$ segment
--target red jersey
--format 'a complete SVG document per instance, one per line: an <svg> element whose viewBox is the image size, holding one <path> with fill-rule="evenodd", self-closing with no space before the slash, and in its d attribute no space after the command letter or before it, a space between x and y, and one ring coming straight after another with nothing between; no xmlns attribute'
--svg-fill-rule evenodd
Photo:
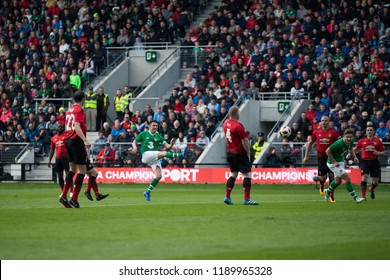
<svg viewBox="0 0 390 280"><path fill-rule="evenodd" d="M366 137L361 139L357 142L356 147L357 148L362 150L362 154L361 159L364 160L376 160L379 156L374 154L374 151L379 151L381 152L385 150L383 143L378 139L374 137L370 140L370 139Z"/></svg>
<svg viewBox="0 0 390 280"><path fill-rule="evenodd" d="M333 129L329 128L329 129L325 131L321 128L319 128L312 133L312 141L316 142L317 156L320 157L327 157L326 153L325 152L327 148L337 140L340 138L340 133Z"/></svg>
<svg viewBox="0 0 390 280"><path fill-rule="evenodd" d="M246 152L242 144L242 139L244 139L248 136L242 124L234 120L230 119L229 119L224 122L224 130L226 138L227 150L228 153L244 155L246 155Z"/></svg>
<svg viewBox="0 0 390 280"><path fill-rule="evenodd" d="M75 130L75 122L79 122L80 124L81 129L85 136L86 136L86 118L85 114L83 110L79 105L75 104L67 111L66 115L65 124L66 135L66 139L80 139Z"/></svg>
<svg viewBox="0 0 390 280"><path fill-rule="evenodd" d="M67 158L68 156L67 150L65 144L66 134L62 134L60 135L56 134L51 138L51 142L50 145L51 149L55 149L56 151L56 159L60 159Z"/></svg>

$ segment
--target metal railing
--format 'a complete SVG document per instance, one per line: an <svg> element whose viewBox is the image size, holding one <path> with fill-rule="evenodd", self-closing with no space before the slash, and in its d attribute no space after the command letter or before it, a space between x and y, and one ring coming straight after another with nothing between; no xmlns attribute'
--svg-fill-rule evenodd
<svg viewBox="0 0 390 280"><path fill-rule="evenodd" d="M21 157L26 151L28 149L31 147L31 143L25 143L1 142L0 145L0 164L11 164L16 163L19 161Z"/></svg>
<svg viewBox="0 0 390 280"><path fill-rule="evenodd" d="M62 105L60 105L65 107L65 103L67 102L69 109L72 105L72 98L34 98L35 101L39 101L37 102L35 102L35 111L37 114L39 106L40 105L39 102L44 100L48 102L52 101L53 104L58 106L57 102L61 102L62 100Z"/></svg>
<svg viewBox="0 0 390 280"><path fill-rule="evenodd" d="M297 93L293 97L290 92L282 92L278 94L280 94L284 96L284 100L290 100L290 102L288 106L278 119L273 127L268 134L266 139L270 139L273 133L277 132L280 128L284 121L283 120L286 114L289 114L292 104L292 102L301 99L311 99L311 96L312 92L304 92L303 96ZM260 95L263 96L263 95L264 94ZM271 95L273 94L272 92Z"/></svg>
<svg viewBox="0 0 390 280"><path fill-rule="evenodd" d="M145 79L138 87L133 90L132 94L132 98L137 97L148 85L152 83L152 81L161 75L161 71L163 71L163 69L167 68L169 63L175 59L179 54L180 56L180 49L176 47L174 52L167 57L149 76L145 78Z"/></svg>
<svg viewBox="0 0 390 280"><path fill-rule="evenodd" d="M223 125L225 121L229 118L229 115L227 113L226 115L220 122L215 130L210 137L210 142L212 142L214 138L214 136L218 133L223 131ZM242 103L243 103L245 99L246 101L246 97L247 96L243 95L232 105L235 106L240 107Z"/></svg>
<svg viewBox="0 0 390 280"><path fill-rule="evenodd" d="M107 52L106 57L107 65L110 65L111 61L115 61L120 56L127 56L127 55L129 51L140 50L150 50L167 49L171 46L171 42L144 42L143 41L142 46L122 47L108 47L106 48Z"/></svg>

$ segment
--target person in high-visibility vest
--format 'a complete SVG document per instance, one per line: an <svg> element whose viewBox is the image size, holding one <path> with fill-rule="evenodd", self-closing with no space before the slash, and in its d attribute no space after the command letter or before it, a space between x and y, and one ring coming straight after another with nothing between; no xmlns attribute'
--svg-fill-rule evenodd
<svg viewBox="0 0 390 280"><path fill-rule="evenodd" d="M108 93L104 93L104 91L103 87L99 87L98 89L97 100L97 110L96 127L96 131L100 131L101 126L107 121L107 112L110 105L110 102Z"/></svg>
<svg viewBox="0 0 390 280"><path fill-rule="evenodd" d="M125 101L124 105L124 109L127 108L128 108L129 104L131 101L132 95L132 91L131 93L130 88L129 86L125 86L124 88L124 92L123 97Z"/></svg>
<svg viewBox="0 0 390 280"><path fill-rule="evenodd" d="M93 91L93 87L89 87L89 91L86 94L86 98L84 106L86 117L87 127L87 131L96 131L97 108L97 95L98 94Z"/></svg>
<svg viewBox="0 0 390 280"><path fill-rule="evenodd" d="M114 99L114 107L116 112L117 118L121 121L123 120L124 116L124 111L126 104L126 100L124 96L122 95L122 91L121 89L117 89L115 98Z"/></svg>

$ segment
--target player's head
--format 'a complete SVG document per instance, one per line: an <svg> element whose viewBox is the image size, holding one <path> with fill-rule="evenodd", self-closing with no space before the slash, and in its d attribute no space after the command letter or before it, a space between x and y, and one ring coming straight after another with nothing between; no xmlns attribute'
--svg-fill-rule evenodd
<svg viewBox="0 0 390 280"><path fill-rule="evenodd" d="M239 118L239 108L236 106L232 106L229 110L229 116L231 119L238 120Z"/></svg>
<svg viewBox="0 0 390 280"><path fill-rule="evenodd" d="M350 143L353 141L353 137L354 131L351 129L349 128L345 130L343 135L344 141L344 142L349 144Z"/></svg>
<svg viewBox="0 0 390 280"><path fill-rule="evenodd" d="M366 136L371 138L372 137L374 136L375 132L374 127L372 125L368 125L370 126L367 126L366 131Z"/></svg>
<svg viewBox="0 0 390 280"><path fill-rule="evenodd" d="M153 134L154 133L158 130L158 125L160 124L156 121L151 121L149 125L149 132Z"/></svg>
<svg viewBox="0 0 390 280"><path fill-rule="evenodd" d="M74 101L77 103L83 103L85 100L85 93L82 91L76 91L74 94Z"/></svg>
<svg viewBox="0 0 390 280"><path fill-rule="evenodd" d="M323 129L327 129L329 126L329 124L330 120L328 116L323 115L321 118L321 124Z"/></svg>
<svg viewBox="0 0 390 280"><path fill-rule="evenodd" d="M65 132L65 126L63 124L59 124L57 130L58 134L61 134Z"/></svg>

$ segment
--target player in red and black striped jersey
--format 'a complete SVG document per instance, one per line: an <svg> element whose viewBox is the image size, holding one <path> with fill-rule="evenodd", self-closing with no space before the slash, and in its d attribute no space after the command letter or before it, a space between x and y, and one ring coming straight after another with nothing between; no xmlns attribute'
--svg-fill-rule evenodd
<svg viewBox="0 0 390 280"><path fill-rule="evenodd" d="M224 130L226 138L227 152L227 160L231 171L231 175L226 183L226 194L223 202L229 205L233 204L230 196L239 172L241 172L244 178L243 182L244 194L244 205L259 205L259 202L254 201L250 198L251 180L251 172L250 149L249 141L247 137L247 134L242 124L238 122L239 118L239 108L236 106L232 106L229 110L229 119L224 122Z"/></svg>
<svg viewBox="0 0 390 280"><path fill-rule="evenodd" d="M366 193L368 176L370 175L372 179L372 183L369 189L371 198L374 199L375 195L374 190L379 184L380 172L380 163L377 157L380 155L385 156L385 149L383 143L378 139L374 137L375 131L373 126L367 126L366 131L366 137L359 140L354 149L356 154L361 149L361 154L360 167L362 176L361 181L361 187L362 197L366 200Z"/></svg>
<svg viewBox="0 0 390 280"><path fill-rule="evenodd" d="M66 135L64 134L65 130L65 125L60 124L57 129L57 134L52 137L50 145L50 152L48 166L50 168L52 167L51 162L55 153L55 170L57 174L59 184L62 190L64 187L64 170L66 175L69 171L68 153L65 145ZM73 193L73 187L71 187L70 192Z"/></svg>
<svg viewBox="0 0 390 280"><path fill-rule="evenodd" d="M67 111L65 120L66 138L66 146L68 154L69 166L69 171L65 179L65 182L60 201L64 206L68 208L72 206L76 208L80 208L78 201L78 196L82 186L83 180L87 171L86 164L87 156L86 149L90 149L91 145L86 137L86 117L83 108L85 100L85 94L81 91L74 92L74 105ZM74 190L72 198L67 202L67 193L69 189L73 184L73 178L76 173L78 173L74 182Z"/></svg>
<svg viewBox="0 0 390 280"><path fill-rule="evenodd" d="M328 157L326 153L327 148L337 140L340 138L340 133L333 129L329 127L329 117L325 115L321 117L321 122L319 128L313 131L311 140L308 144L307 148L305 152L305 156L302 163L304 164L307 163L308 156L314 143L316 143L317 154L318 168L318 174L320 177L320 194L324 196L324 184L329 176L329 183L334 180L334 175L328 167L326 162L327 162ZM330 195L330 201L335 203L334 196L334 191Z"/></svg>

